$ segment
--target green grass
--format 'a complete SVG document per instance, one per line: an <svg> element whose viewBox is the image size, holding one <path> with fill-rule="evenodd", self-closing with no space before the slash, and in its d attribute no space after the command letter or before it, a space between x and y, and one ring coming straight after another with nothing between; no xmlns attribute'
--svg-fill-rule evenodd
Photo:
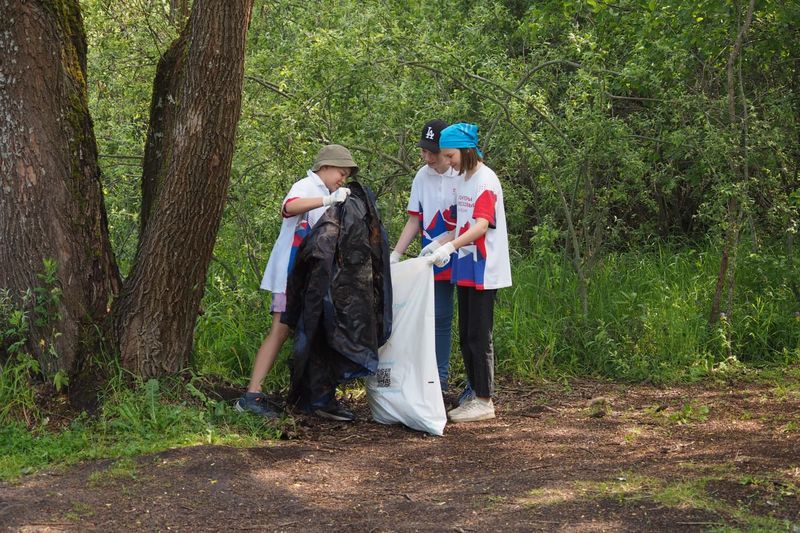
<svg viewBox="0 0 800 533"><path fill-rule="evenodd" d="M268 422L256 416L238 414L225 402L210 399L190 382L174 378L161 381L151 380L133 387L124 384L122 379L115 380L110 386L99 413L93 417L84 414L60 431L46 430L42 418L33 427L20 420L5 419L0 427L0 479L7 480L31 473L45 467L66 466L83 460L107 458L123 459L177 447L205 444L222 444L236 446L252 446L280 436L283 430L282 422ZM126 462L119 461L113 475L124 475Z"/></svg>
<svg viewBox="0 0 800 533"><path fill-rule="evenodd" d="M93 472L89 477L89 483L94 486L100 486L108 483L114 480L134 480L137 476L137 467L135 461L130 458L123 458L112 464L109 468Z"/></svg>
<svg viewBox="0 0 800 533"><path fill-rule="evenodd" d="M545 253L513 258L514 287L501 290L495 313L495 348L498 371L522 378L588 375L619 380L664 382L689 381L715 376L721 379L738 378L751 367L790 366L800 362L800 320L796 314L799 305L791 291L788 272L767 266L781 261L764 251L759 255L741 253L737 271L737 286L730 320L709 329L707 324L719 261L717 253L693 249L671 250L659 247L647 252L607 255L591 273L588 293L589 314L584 318L577 294L577 280L571 268L557 255Z"/></svg>
<svg viewBox="0 0 800 533"><path fill-rule="evenodd" d="M203 303L204 313L198 320L195 333L195 367L207 374L221 376L229 381L244 386L249 378L256 352L271 326L271 316L269 312L270 295L256 286L245 288L232 288L212 278L209 283ZM289 372L284 362L290 353L291 345L288 341L281 352L272 372L266 377L265 386L269 390L283 389L289 385Z"/></svg>
<svg viewBox="0 0 800 533"><path fill-rule="evenodd" d="M718 499L708 487L710 482L731 480L731 473L721 473L684 478L675 480L641 475L634 472L623 472L612 479L597 481L574 481L571 489L551 491L554 495L562 494L560 500L575 499L610 499L623 504L648 500L667 507L678 509L702 509L718 516L719 524L712 530L717 531L736 531L740 530L724 524L733 522L744 525L745 531L794 531L800 524L790 522L782 519L756 514L741 502L735 505ZM769 497L773 498L792 497L796 494L796 487L791 484L766 478L749 478L738 481L741 484L750 484L760 488L760 497ZM544 498L548 493L547 489L537 489L538 505L557 503L560 499Z"/></svg>
<svg viewBox="0 0 800 533"><path fill-rule="evenodd" d="M711 377L722 380L741 379L751 367L790 366L800 362L800 320L795 314L800 306L791 291L789 270L781 250L764 249L758 253L739 252L736 291L731 319L710 330L707 325L719 261L718 252L705 249L654 247L645 251L608 254L591 270L588 289L589 315L584 318L577 294L577 279L571 266L546 247L535 243L528 255L512 255L514 287L500 290L495 312L494 341L498 374L524 379L558 379L567 376L589 376L620 380L664 382L691 381ZM270 326L269 296L255 287L231 287L213 277L209 283L202 315L196 329L196 366L203 372L221 375L238 384L247 381L255 352ZM289 380L284 361L290 352L289 342L266 382L267 389L285 389ZM452 357L454 378L463 370L458 355ZM458 354L457 328L454 323L454 354Z"/></svg>

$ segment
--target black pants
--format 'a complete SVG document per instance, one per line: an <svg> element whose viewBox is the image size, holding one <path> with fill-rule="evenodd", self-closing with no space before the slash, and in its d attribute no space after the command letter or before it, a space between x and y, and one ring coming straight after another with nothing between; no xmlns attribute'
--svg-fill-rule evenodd
<svg viewBox="0 0 800 533"><path fill-rule="evenodd" d="M459 331L461 350L468 379L476 395L482 398L490 398L493 392L494 380L494 358L492 336L494 303L497 290L477 290L473 288L458 286Z"/></svg>

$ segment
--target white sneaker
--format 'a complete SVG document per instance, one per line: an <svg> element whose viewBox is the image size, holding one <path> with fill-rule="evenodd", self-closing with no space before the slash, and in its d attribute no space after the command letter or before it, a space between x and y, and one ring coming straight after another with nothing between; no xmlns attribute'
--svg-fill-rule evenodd
<svg viewBox="0 0 800 533"><path fill-rule="evenodd" d="M455 423L462 422L468 422L492 419L495 418L495 413L493 403L491 399L486 400L475 397L466 401L460 406L450 411L448 414L450 421Z"/></svg>

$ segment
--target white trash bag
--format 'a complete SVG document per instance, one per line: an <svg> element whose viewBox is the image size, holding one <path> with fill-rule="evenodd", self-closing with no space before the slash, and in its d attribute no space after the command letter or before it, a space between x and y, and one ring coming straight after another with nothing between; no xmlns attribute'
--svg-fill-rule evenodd
<svg viewBox="0 0 800 533"><path fill-rule="evenodd" d="M435 349L433 270L427 258L416 258L391 265L393 310L392 335L379 351L379 364L375 375L367 377L367 397L374 421L385 424L401 423L413 429L441 436L447 420L437 368Z"/></svg>

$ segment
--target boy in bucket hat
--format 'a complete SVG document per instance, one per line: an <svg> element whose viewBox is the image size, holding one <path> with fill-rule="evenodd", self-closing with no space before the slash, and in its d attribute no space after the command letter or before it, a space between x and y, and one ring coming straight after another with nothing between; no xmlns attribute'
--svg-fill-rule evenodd
<svg viewBox="0 0 800 533"><path fill-rule="evenodd" d="M417 145L420 149L420 155L426 164L418 170L412 184L407 210L409 217L390 256L390 262L394 263L398 262L415 236L420 233L422 248L426 255L440 246L438 239L455 228L456 190L456 174L452 169L447 159L442 156L439 145L440 133L449 125L442 120L434 119L424 125ZM449 365L453 311L453 290L450 267L446 266L442 268L434 267L435 337L435 350L440 383L443 392L448 391Z"/></svg>
<svg viewBox="0 0 800 533"><path fill-rule="evenodd" d="M320 149L307 176L294 183L283 200L281 209L283 220L280 233L272 249L260 287L273 293L271 306L272 322L270 331L257 352L247 390L236 402L235 409L241 412L248 411L270 418L278 417L278 413L268 405L266 396L261 392L262 382L270 370L282 346L290 335L289 327L281 322L281 315L286 309L286 286L289 273L293 266L297 250L305 237L329 206L345 202L351 191L343 186L347 178L357 175L358 168L347 148L337 144L330 144Z"/></svg>

